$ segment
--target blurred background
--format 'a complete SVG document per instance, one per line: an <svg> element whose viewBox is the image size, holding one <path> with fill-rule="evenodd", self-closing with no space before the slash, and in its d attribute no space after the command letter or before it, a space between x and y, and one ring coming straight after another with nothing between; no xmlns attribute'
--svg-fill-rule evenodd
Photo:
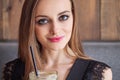
<svg viewBox="0 0 120 80"><path fill-rule="evenodd" d="M120 74L120 51L120 0L75 0L75 2L77 10L79 22L78 24L80 31L80 36L77 37L81 37L84 50L86 54L92 57L97 60L104 62L111 66L111 67L113 71L113 80L119 80ZM16 58L17 58L18 42L18 30L20 17L23 3L24 3L24 0L0 0L0 78L2 74L2 69L5 63Z"/></svg>

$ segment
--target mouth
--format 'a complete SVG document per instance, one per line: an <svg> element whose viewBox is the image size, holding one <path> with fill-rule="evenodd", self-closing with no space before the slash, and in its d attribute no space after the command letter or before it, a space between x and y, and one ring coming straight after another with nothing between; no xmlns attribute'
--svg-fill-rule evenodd
<svg viewBox="0 0 120 80"><path fill-rule="evenodd" d="M65 37L63 36L58 36L60 37L55 37L49 38L47 39L51 42L59 42Z"/></svg>

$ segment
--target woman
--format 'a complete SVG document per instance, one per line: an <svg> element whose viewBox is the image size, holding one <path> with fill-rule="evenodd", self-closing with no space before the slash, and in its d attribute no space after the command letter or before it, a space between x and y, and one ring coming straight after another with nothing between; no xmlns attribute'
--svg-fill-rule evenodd
<svg viewBox="0 0 120 80"><path fill-rule="evenodd" d="M28 80L29 74L31 71L35 71L32 62L31 55L29 49L30 46L32 46L34 50L34 53L37 65L37 68L42 71L57 71L58 73L58 80L112 80L112 73L110 67L104 63L93 60L86 56L83 51L82 48L79 37L78 38L79 30L77 24L75 9L74 2L73 0L63 0L65 1L59 0L25 0L25 2L23 8L22 13L19 30L19 58L6 64L5 68L3 72L4 76L3 77L4 80Z"/></svg>

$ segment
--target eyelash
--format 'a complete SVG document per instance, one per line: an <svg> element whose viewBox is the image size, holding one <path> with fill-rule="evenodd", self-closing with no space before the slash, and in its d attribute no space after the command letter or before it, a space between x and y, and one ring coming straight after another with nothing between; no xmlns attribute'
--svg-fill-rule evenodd
<svg viewBox="0 0 120 80"><path fill-rule="evenodd" d="M43 19L38 20L36 23L40 25L44 25L50 22L50 20L48 19L43 18ZM69 18L69 16L67 15L60 15L62 16L58 17L58 20L62 22L68 20Z"/></svg>
<svg viewBox="0 0 120 80"><path fill-rule="evenodd" d="M61 15L59 18L60 21L64 21L68 20L69 16L67 15Z"/></svg>
<svg viewBox="0 0 120 80"><path fill-rule="evenodd" d="M41 19L36 22L36 23L40 25L43 25L48 23L50 21L46 19Z"/></svg>

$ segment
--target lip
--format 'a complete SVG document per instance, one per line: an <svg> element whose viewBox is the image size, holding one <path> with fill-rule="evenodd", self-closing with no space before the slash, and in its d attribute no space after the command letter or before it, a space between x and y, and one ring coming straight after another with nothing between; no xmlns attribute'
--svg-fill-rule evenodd
<svg viewBox="0 0 120 80"><path fill-rule="evenodd" d="M60 42L63 38L65 36L58 36L60 37L56 37L48 38L49 41L54 42Z"/></svg>

